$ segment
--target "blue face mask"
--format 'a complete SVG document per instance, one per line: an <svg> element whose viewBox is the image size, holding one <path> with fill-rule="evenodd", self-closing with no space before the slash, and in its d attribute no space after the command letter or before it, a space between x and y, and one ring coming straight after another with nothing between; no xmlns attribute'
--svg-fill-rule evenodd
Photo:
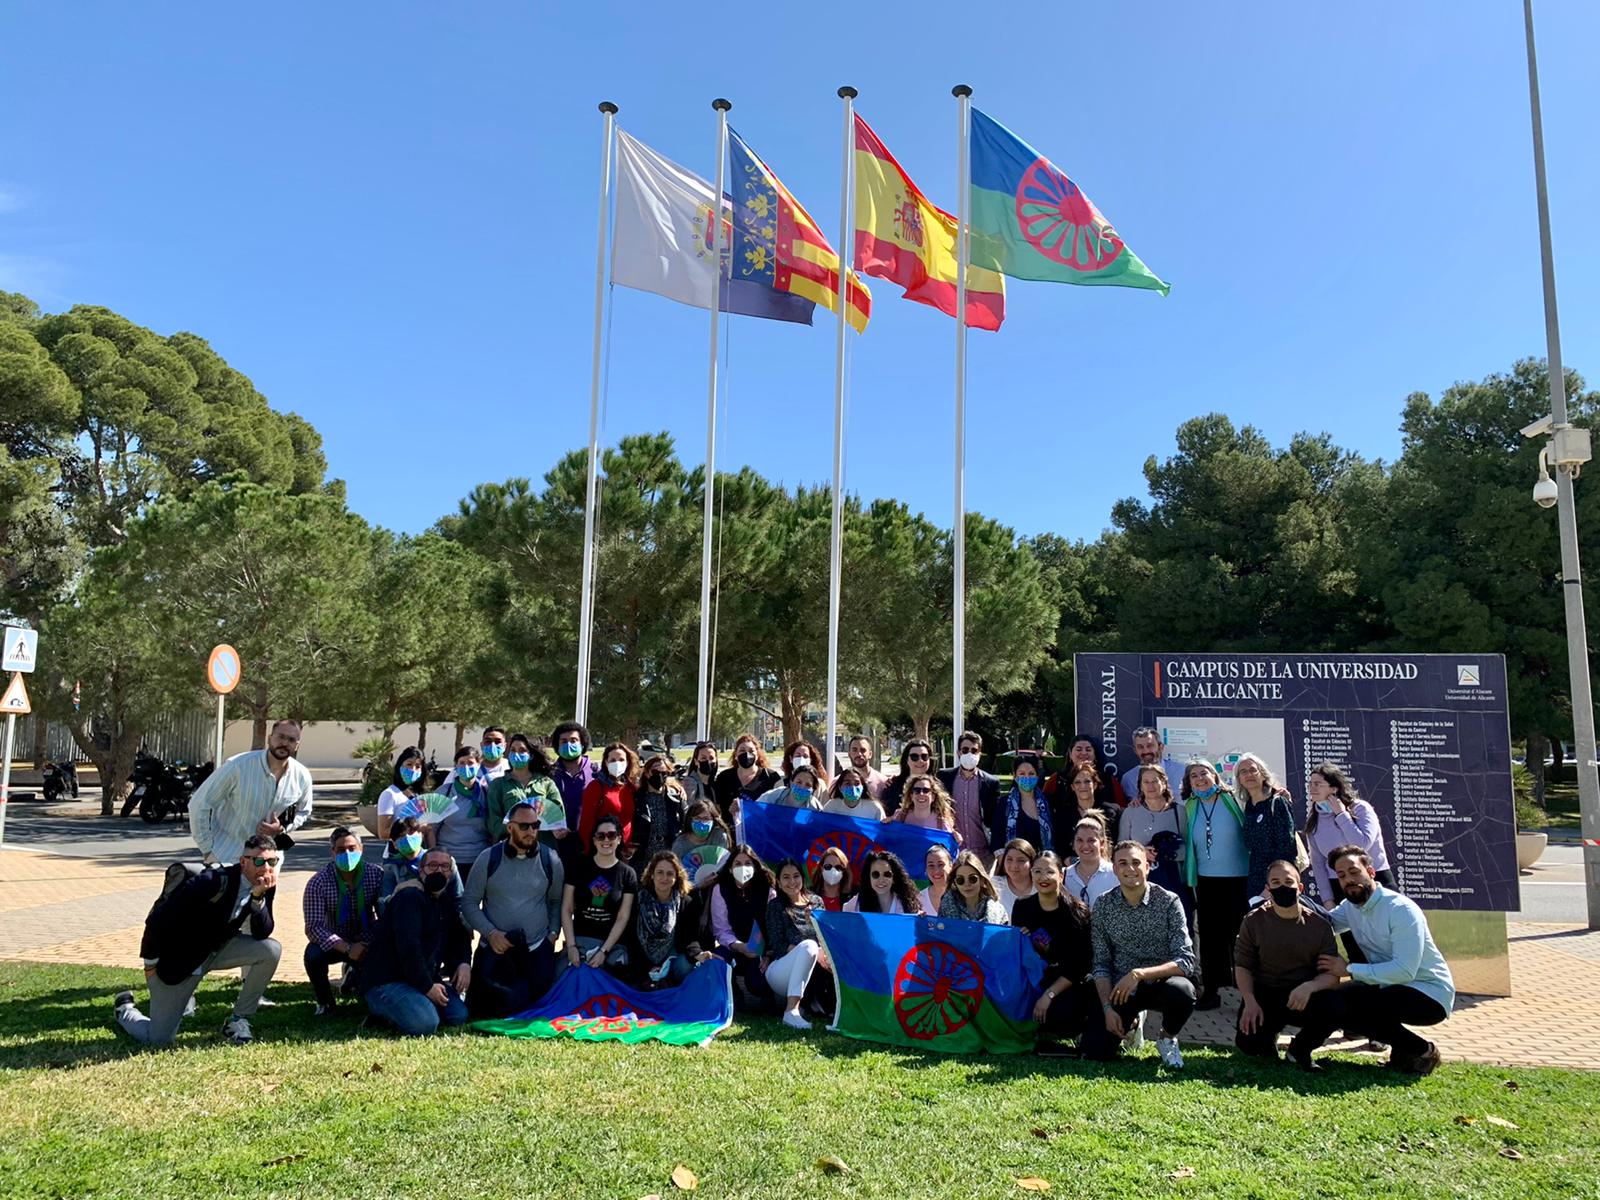
<svg viewBox="0 0 1600 1200"><path fill-rule="evenodd" d="M361 863L363 855L361 848L356 850L342 851L335 855L336 868L341 872L346 873L353 872Z"/></svg>
<svg viewBox="0 0 1600 1200"><path fill-rule="evenodd" d="M562 758L570 760L580 758L582 751L581 743L576 741L563 741L559 747L559 753Z"/></svg>
<svg viewBox="0 0 1600 1200"><path fill-rule="evenodd" d="M408 785L416 783L421 777L421 769L410 765L406 765L399 768L399 774L402 781Z"/></svg>
<svg viewBox="0 0 1600 1200"><path fill-rule="evenodd" d="M1017 776L1015 781L1019 789L1023 792L1030 792L1034 790L1038 781L1036 776Z"/></svg>
<svg viewBox="0 0 1600 1200"><path fill-rule="evenodd" d="M691 823L691 828L696 835L703 837L707 836L712 832L714 825L712 821L708 820L696 820Z"/></svg>
<svg viewBox="0 0 1600 1200"><path fill-rule="evenodd" d="M1201 800L1208 800L1216 794L1219 788L1215 785L1210 788L1203 790L1195 790L1192 794L1197 798Z"/></svg>
<svg viewBox="0 0 1600 1200"><path fill-rule="evenodd" d="M795 799L803 803L809 802L813 795L814 789L810 787L796 785L791 788L792 793Z"/></svg>
<svg viewBox="0 0 1600 1200"><path fill-rule="evenodd" d="M491 742L487 742L481 745L481 752L485 761L492 762L497 761L504 752L504 747L500 744Z"/></svg>
<svg viewBox="0 0 1600 1200"><path fill-rule="evenodd" d="M456 766L455 771L456 783L466 786L470 785L476 777L478 768L475 764L465 763Z"/></svg>
<svg viewBox="0 0 1600 1200"><path fill-rule="evenodd" d="M513 768L518 769L526 767L531 760L531 754L524 752L512 751L507 756L509 765Z"/></svg>
<svg viewBox="0 0 1600 1200"><path fill-rule="evenodd" d="M423 836L419 833L410 833L402 836L395 841L395 847L398 854L405 859L412 859L421 851Z"/></svg>
<svg viewBox="0 0 1600 1200"><path fill-rule="evenodd" d="M848 802L853 804L859 802L863 794L864 788L860 785L845 785L841 787L841 795Z"/></svg>

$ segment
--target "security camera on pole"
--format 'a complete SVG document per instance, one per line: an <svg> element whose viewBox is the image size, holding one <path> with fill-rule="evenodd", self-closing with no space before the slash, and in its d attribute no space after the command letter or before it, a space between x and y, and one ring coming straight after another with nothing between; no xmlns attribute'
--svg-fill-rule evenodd
<svg viewBox="0 0 1600 1200"><path fill-rule="evenodd" d="M8 803L16 718L32 711L22 676L34 670L37 660L37 632L31 629L7 626L0 644L0 671L12 672L12 678L0 701L0 712L5 713L6 721L3 742L3 757L0 761L0 844L3 844L5 819Z"/></svg>

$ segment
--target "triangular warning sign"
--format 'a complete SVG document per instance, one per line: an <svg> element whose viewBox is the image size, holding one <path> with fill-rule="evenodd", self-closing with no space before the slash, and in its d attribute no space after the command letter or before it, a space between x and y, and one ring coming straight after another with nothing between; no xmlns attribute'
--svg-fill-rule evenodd
<svg viewBox="0 0 1600 1200"><path fill-rule="evenodd" d="M31 712L31 707L21 674L16 672L0 701L0 714L11 715L23 715Z"/></svg>

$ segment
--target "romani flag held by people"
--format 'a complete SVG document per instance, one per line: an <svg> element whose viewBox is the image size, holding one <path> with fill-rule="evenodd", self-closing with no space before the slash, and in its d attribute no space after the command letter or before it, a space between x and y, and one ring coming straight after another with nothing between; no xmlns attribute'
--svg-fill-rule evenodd
<svg viewBox="0 0 1600 1200"><path fill-rule="evenodd" d="M1021 930L972 921L910 916L817 911L813 915L833 968L838 1005L831 1029L853 1038L954 1053L1022 1053L1033 1049L1038 1028L1031 1011L1042 989L1044 963Z"/></svg>
<svg viewBox="0 0 1600 1200"><path fill-rule="evenodd" d="M859 270L902 286L906 299L929 305L953 317L956 313L957 271L956 218L929 202L872 130L859 116L855 116L855 264ZM967 325L977 329L998 330L1004 318L1004 279L997 272L969 265L966 283Z"/></svg>
<svg viewBox="0 0 1600 1200"><path fill-rule="evenodd" d="M809 214L736 132L728 131L732 174L730 189L734 207L731 272L733 280L757 283L781 293L789 293L837 312L840 258ZM846 280L847 320L858 333L864 332L870 317L871 296L858 275L852 270Z"/></svg>
<svg viewBox="0 0 1600 1200"><path fill-rule="evenodd" d="M901 859L909 876L921 887L926 886L925 861L928 850L935 844L943 846L953 857L959 847L952 833L895 821L883 821L754 801L741 806L742 836L759 858L770 866L788 857L801 863L809 879L823 856L832 847L842 850L860 883L864 857L872 851L887 850Z"/></svg>
<svg viewBox="0 0 1600 1200"><path fill-rule="evenodd" d="M474 1021L468 1027L483 1032L519 1038L570 1038L581 1041L661 1042L677 1045L704 1045L732 1023L733 1012L732 967L720 959L711 959L695 967L680 985L651 992L637 992L601 969L584 964L568 968L538 1003L513 1017Z"/></svg>
<svg viewBox="0 0 1600 1200"><path fill-rule="evenodd" d="M1151 289L1167 295L1171 287L1151 272L1077 184L1051 162L995 120L975 108L970 113L971 229L970 263L973 269L984 268L1022 279Z"/></svg>

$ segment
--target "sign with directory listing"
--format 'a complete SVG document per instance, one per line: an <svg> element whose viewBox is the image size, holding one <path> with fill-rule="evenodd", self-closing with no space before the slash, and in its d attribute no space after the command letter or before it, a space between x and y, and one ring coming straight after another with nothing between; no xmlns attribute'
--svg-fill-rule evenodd
<svg viewBox="0 0 1600 1200"><path fill-rule="evenodd" d="M1212 762L1230 787L1239 755L1249 750L1263 758L1291 794L1298 828L1306 821L1306 777L1319 762L1331 761L1347 771L1357 792L1375 808L1399 888L1424 908L1505 912L1519 909L1505 664L1500 655L1114 654L1075 655L1075 694L1078 728L1095 735L1110 768L1119 774L1133 765L1132 731L1144 725L1159 730L1167 757L1181 761L1196 757Z"/></svg>

